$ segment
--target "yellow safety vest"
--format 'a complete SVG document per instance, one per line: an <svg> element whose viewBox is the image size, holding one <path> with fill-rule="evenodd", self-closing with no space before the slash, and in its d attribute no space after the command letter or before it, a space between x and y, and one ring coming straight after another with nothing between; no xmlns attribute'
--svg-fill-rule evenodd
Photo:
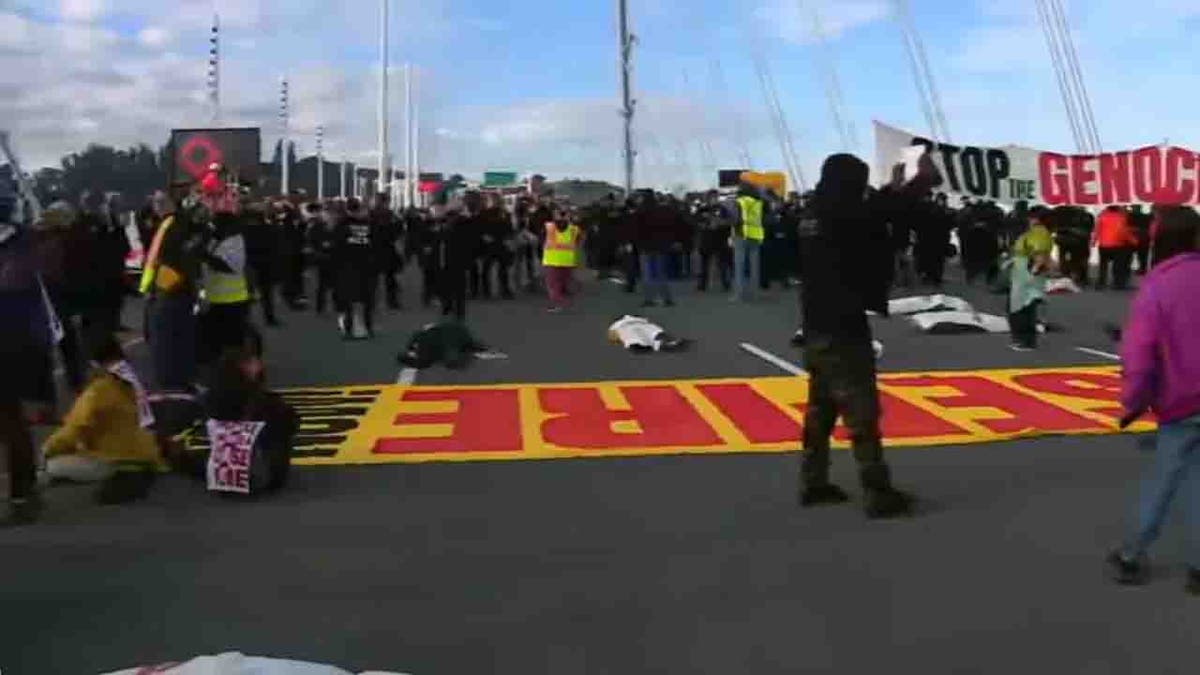
<svg viewBox="0 0 1200 675"><path fill-rule="evenodd" d="M566 230L560 232L554 223L546 223L546 236L542 264L546 267L573 268L577 266L577 246L581 228L571 224Z"/></svg>
<svg viewBox="0 0 1200 675"><path fill-rule="evenodd" d="M204 290L205 298L212 304L235 304L249 301L249 293L248 284L244 275L210 271L205 275Z"/></svg>
<svg viewBox="0 0 1200 675"><path fill-rule="evenodd" d="M763 224L763 204L760 200L747 196L742 196L737 199L737 203L740 209L742 220L742 231L744 239L760 242L764 241L765 235Z"/></svg>
<svg viewBox="0 0 1200 675"><path fill-rule="evenodd" d="M248 302L250 298L248 283L244 272L245 260L244 238L239 235L225 240L218 245L214 255L221 258L232 268L233 272L211 269L207 270L204 279L203 291L208 302L212 304L232 304Z"/></svg>

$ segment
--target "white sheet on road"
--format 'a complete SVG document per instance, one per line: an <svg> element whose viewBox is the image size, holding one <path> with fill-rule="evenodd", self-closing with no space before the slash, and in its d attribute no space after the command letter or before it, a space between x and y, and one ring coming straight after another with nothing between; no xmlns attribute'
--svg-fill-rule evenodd
<svg viewBox="0 0 1200 675"><path fill-rule="evenodd" d="M927 296L918 296L894 299L889 301L889 314L894 315L908 315L926 312L948 311L967 312L973 312L974 308L970 303L961 298L939 294Z"/></svg>
<svg viewBox="0 0 1200 675"><path fill-rule="evenodd" d="M354 675L348 671L332 666L306 662L261 657L247 656L238 652L228 652L217 655L196 657L186 662L171 665L145 666L112 672L107 675L308 675ZM380 671L368 671L359 675L404 675L400 673Z"/></svg>

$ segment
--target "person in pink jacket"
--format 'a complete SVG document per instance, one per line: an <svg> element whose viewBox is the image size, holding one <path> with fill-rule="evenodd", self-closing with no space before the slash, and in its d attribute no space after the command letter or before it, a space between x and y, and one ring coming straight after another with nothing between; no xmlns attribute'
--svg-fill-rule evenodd
<svg viewBox="0 0 1200 675"><path fill-rule="evenodd" d="M1122 335L1123 380L1121 401L1125 411L1122 429L1145 412L1153 412L1160 424L1151 468L1142 485L1135 535L1122 547L1110 554L1107 560L1117 582L1136 586L1148 580L1146 552L1159 535L1173 498L1179 493L1185 504L1188 532L1188 592L1200 595L1200 299L1200 216L1191 207L1169 207L1160 214L1158 240L1160 255L1140 287Z"/></svg>

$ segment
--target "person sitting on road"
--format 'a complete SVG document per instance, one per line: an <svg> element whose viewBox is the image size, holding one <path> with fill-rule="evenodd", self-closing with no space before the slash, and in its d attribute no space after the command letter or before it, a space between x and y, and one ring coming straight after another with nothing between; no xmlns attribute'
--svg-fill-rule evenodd
<svg viewBox="0 0 1200 675"><path fill-rule="evenodd" d="M243 346L226 350L219 360L212 387L206 398L206 417L210 420L230 422L260 422L265 424L253 443L249 488L251 494L278 490L285 486L289 476L291 453L299 426L299 419L293 408L278 395L267 388L259 338L253 337ZM193 464L187 471L194 474L203 474L203 464Z"/></svg>
<svg viewBox="0 0 1200 675"><path fill-rule="evenodd" d="M1200 488L1200 339L1200 320L1196 300L1200 293L1200 216L1191 207L1166 207L1160 214L1159 256L1137 292L1122 337L1121 351L1123 370L1121 402L1126 413L1120 423L1123 429L1148 410L1155 414L1159 425L1152 468L1141 486L1136 533L1124 546L1110 554L1107 560L1117 582L1123 584L1142 584L1148 579L1147 551L1159 535L1173 499L1179 491L1188 505L1189 546L1187 591L1200 596Z"/></svg>
<svg viewBox="0 0 1200 675"><path fill-rule="evenodd" d="M139 500L147 495L157 473L164 465L154 436L149 429L155 422L145 391L134 369L126 359L115 337L108 333L91 341L94 374L64 420L64 424L44 444L48 474L52 480L101 483L95 497L100 503L113 504Z"/></svg>

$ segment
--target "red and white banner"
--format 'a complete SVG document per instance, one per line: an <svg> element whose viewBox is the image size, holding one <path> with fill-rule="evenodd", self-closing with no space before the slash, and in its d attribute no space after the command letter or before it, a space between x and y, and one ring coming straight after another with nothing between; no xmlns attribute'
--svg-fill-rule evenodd
<svg viewBox="0 0 1200 675"><path fill-rule="evenodd" d="M249 494L253 446L258 435L266 425L261 422L249 422L208 420L206 427L211 446L207 468L208 490L213 491Z"/></svg>
<svg viewBox="0 0 1200 675"><path fill-rule="evenodd" d="M891 175L891 167L902 160L904 149L914 146L925 146L945 179L940 190L951 195L994 201L1010 205L1020 200L1051 206L1070 205L1099 207L1113 204L1200 204L1200 156L1194 151L1173 146L1154 146L1089 155L1068 155L1011 145L992 147L940 143L875 121L877 177L882 183Z"/></svg>

